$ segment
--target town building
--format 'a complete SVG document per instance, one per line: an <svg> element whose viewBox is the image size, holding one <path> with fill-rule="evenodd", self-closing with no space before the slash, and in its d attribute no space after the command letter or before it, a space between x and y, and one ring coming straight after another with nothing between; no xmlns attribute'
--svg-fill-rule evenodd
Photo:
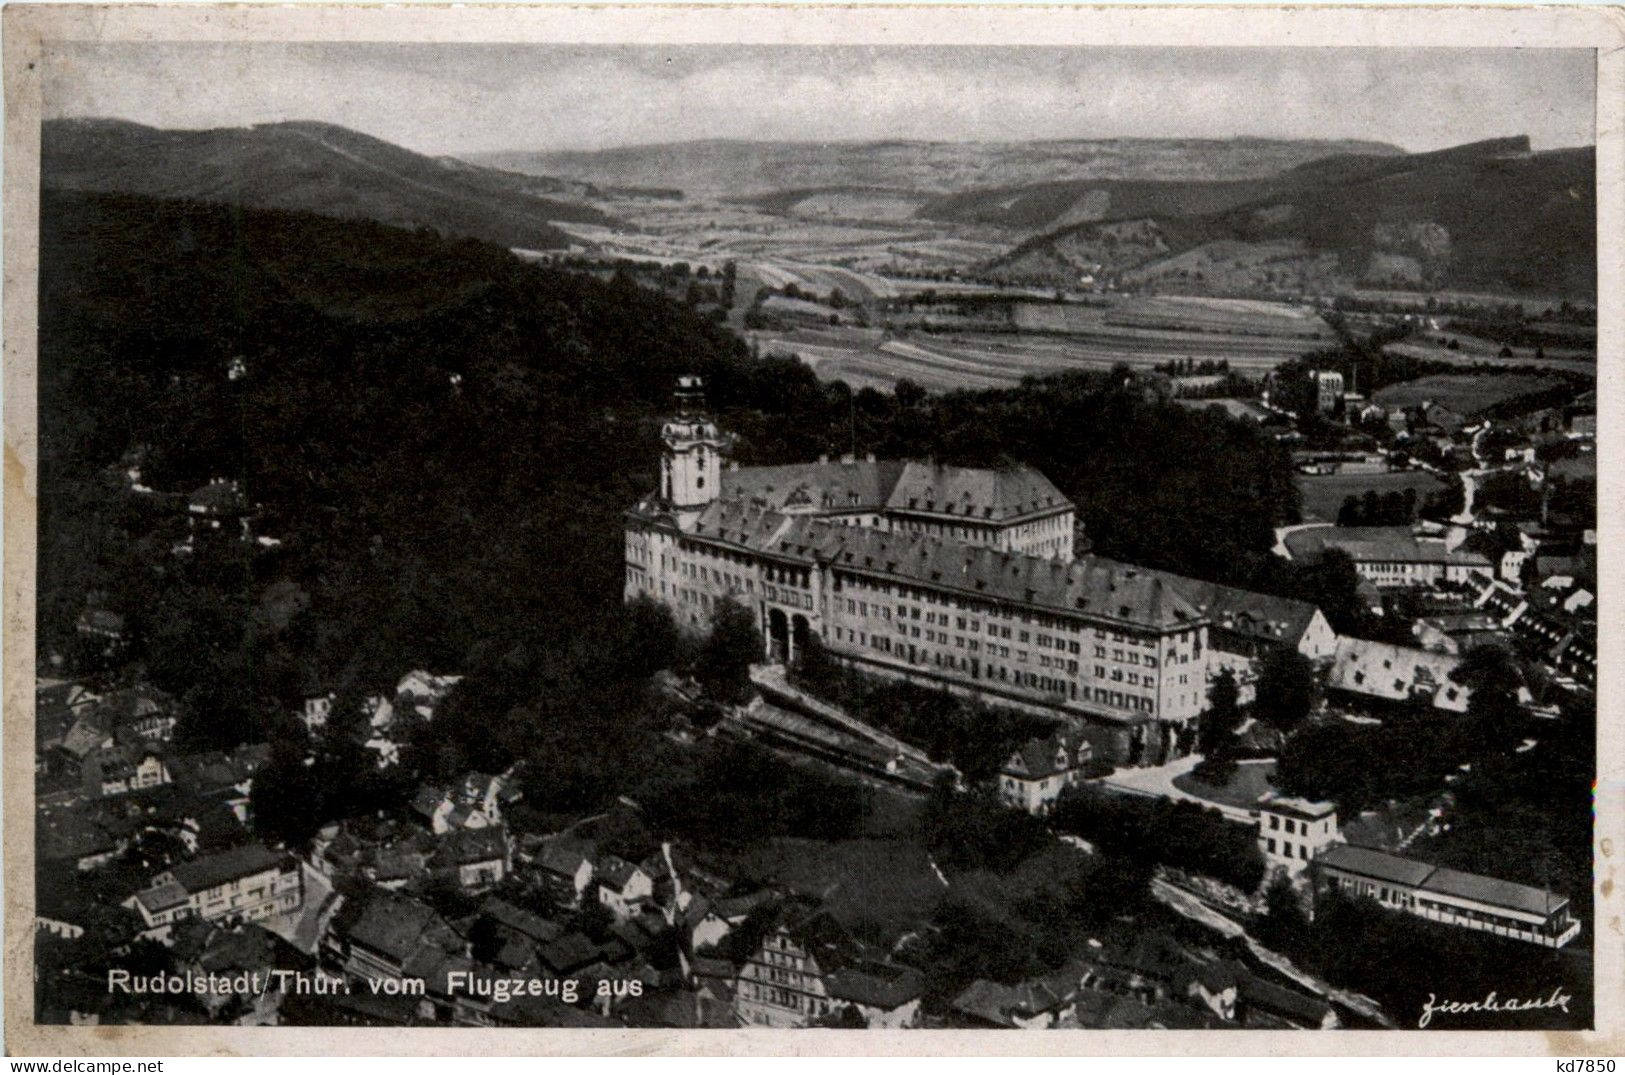
<svg viewBox="0 0 1625 1075"><path fill-rule="evenodd" d="M91 799L128 794L170 783L171 775L160 752L137 742L100 747L87 754L81 765L81 778L84 796Z"/></svg>
<svg viewBox="0 0 1625 1075"><path fill-rule="evenodd" d="M1497 566L1482 554L1450 543L1446 538L1419 535L1407 527L1355 527L1323 526L1301 528L1285 535L1284 542L1293 559L1313 562L1327 549L1338 548L1350 557L1358 574L1382 589L1403 589L1435 587L1448 583L1466 583L1474 572L1490 572Z"/></svg>
<svg viewBox="0 0 1625 1075"><path fill-rule="evenodd" d="M1293 875L1308 868L1312 860L1340 838L1335 806L1331 803L1314 801L1271 793L1260 798L1256 811L1258 822L1258 847L1268 866L1280 866Z"/></svg>
<svg viewBox="0 0 1625 1075"><path fill-rule="evenodd" d="M563 837L545 842L535 856L535 864L541 880L556 900L568 906L577 906L594 877L594 868L592 860L593 848L589 842Z"/></svg>
<svg viewBox="0 0 1625 1075"><path fill-rule="evenodd" d="M1075 1011L1082 971L1075 968L1063 968L1055 973L1040 979L1009 985L985 979L976 979L950 1001L950 1011L955 1020L968 1026L1007 1029L1050 1029L1058 1026Z"/></svg>
<svg viewBox="0 0 1625 1075"><path fill-rule="evenodd" d="M507 778L471 771L449 786L426 784L419 787L412 800L412 809L436 835L467 829L486 828L501 822L503 802L510 797Z"/></svg>
<svg viewBox="0 0 1625 1075"><path fill-rule="evenodd" d="M1313 370L1310 376L1316 386L1316 404L1319 413L1328 414L1335 412L1339 404L1343 401L1345 393L1345 381L1341 372L1330 370Z"/></svg>
<svg viewBox="0 0 1625 1075"><path fill-rule="evenodd" d="M924 983L917 971L883 959L869 958L840 923L825 911L803 916L799 909L789 908L740 970L735 995L736 1014L744 1026L797 1027L835 1024L848 1008L857 1018L854 1023L870 1027L899 1028L915 1023Z"/></svg>
<svg viewBox="0 0 1625 1075"><path fill-rule="evenodd" d="M378 981L401 979L415 963L430 963L443 956L464 952L464 941L439 914L423 902L377 888L345 900L335 914L323 942L326 954L350 976Z"/></svg>
<svg viewBox="0 0 1625 1075"><path fill-rule="evenodd" d="M874 674L926 682L1011 707L1114 729L1114 761L1161 760L1203 708L1207 686L1207 619L1166 575L1096 557L1073 557L1074 507L1032 469L976 470L910 462L848 463L722 470L722 438L711 421L696 412L698 386L686 379L677 417L664 425L661 488L626 514L626 598L649 598L671 607L684 628L702 631L725 600L744 605L757 622L767 659L792 662L814 636L832 656Z"/></svg>
<svg viewBox="0 0 1625 1075"><path fill-rule="evenodd" d="M299 909L304 901L304 877L299 859L288 852L277 852L259 844L249 844L174 865L154 876L147 886L123 903L140 913L150 935L164 940L175 923L196 917L212 923L229 920L256 921Z"/></svg>
<svg viewBox="0 0 1625 1075"><path fill-rule="evenodd" d="M499 884L511 871L511 851L505 827L499 824L488 827L454 830L439 836L430 867L453 878L464 892L480 892Z"/></svg>
<svg viewBox="0 0 1625 1075"><path fill-rule="evenodd" d="M599 900L619 920L625 920L635 915L641 908L650 904L654 897L654 880L648 871L617 856L610 854L602 857L597 863L594 872L599 885Z"/></svg>
<svg viewBox="0 0 1625 1075"><path fill-rule="evenodd" d="M1471 691L1452 679L1460 659L1451 655L1350 637L1339 639L1327 681L1327 689L1386 703L1420 703L1435 709L1453 713L1465 712Z"/></svg>
<svg viewBox="0 0 1625 1075"><path fill-rule="evenodd" d="M1290 648L1321 667L1331 662L1337 643L1337 635L1320 609L1307 602L1181 577L1176 582L1189 601L1209 619L1209 680L1228 669L1236 679L1239 704L1248 704L1255 699L1258 663L1271 652Z"/></svg>
<svg viewBox="0 0 1625 1075"><path fill-rule="evenodd" d="M222 478L216 478L192 492L187 501L187 511L193 541L201 540L205 535L246 540L250 536L249 525L250 508L238 482Z"/></svg>
<svg viewBox="0 0 1625 1075"><path fill-rule="evenodd" d="M1008 758L1000 770L998 777L999 798L1007 805L1038 815L1047 814L1065 789L1080 782L1093 753L1090 744L1075 732L1059 730L1049 736L1030 740Z"/></svg>
<svg viewBox="0 0 1625 1075"><path fill-rule="evenodd" d="M1316 895L1334 888L1348 895L1372 899L1390 909L1403 911L1434 922L1490 933L1554 949L1565 945L1580 933L1581 923L1571 915L1569 898L1549 891L1499 879L1436 866L1367 848L1339 844L1326 849L1313 861Z"/></svg>

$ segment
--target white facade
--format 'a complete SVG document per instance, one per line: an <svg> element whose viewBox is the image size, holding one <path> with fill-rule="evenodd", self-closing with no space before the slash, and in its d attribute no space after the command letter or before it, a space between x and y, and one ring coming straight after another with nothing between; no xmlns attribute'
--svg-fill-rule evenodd
<svg viewBox="0 0 1625 1075"><path fill-rule="evenodd" d="M1340 838L1335 807L1328 803L1270 795L1260 800L1257 810L1258 820L1258 847L1268 866L1280 867L1295 875L1309 866L1316 856Z"/></svg>
<svg viewBox="0 0 1625 1075"><path fill-rule="evenodd" d="M783 927L764 939L762 946L741 969L736 986L735 1002L738 1018L746 1027L805 1027L833 1012L837 1004L828 993L817 961L800 948Z"/></svg>
<svg viewBox="0 0 1625 1075"><path fill-rule="evenodd" d="M695 512L714 499L720 489L721 454L724 446L715 425L708 418L684 415L667 421L662 428L662 439L665 446L661 466L661 496L682 515Z"/></svg>
<svg viewBox="0 0 1625 1075"><path fill-rule="evenodd" d="M250 861L238 872L203 883L193 883L188 879L201 862L183 864L154 876L148 887L123 902L141 915L150 935L166 940L173 924L194 917L213 922L229 919L256 921L298 909L304 900L304 874L298 860L289 854ZM230 850L214 858L234 855Z"/></svg>

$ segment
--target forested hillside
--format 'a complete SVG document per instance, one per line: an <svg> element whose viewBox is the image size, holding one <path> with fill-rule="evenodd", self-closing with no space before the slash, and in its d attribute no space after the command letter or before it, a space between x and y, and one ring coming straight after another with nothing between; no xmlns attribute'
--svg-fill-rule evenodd
<svg viewBox="0 0 1625 1075"><path fill-rule="evenodd" d="M799 363L754 358L738 338L690 309L618 277L610 282L527 264L495 247L361 222L135 198L46 192L42 206L40 402L40 645L43 654L71 649L75 620L90 592L131 619L132 661L184 700L187 734L216 743L246 738L314 682L379 686L409 667L472 671L499 664L512 672L480 717L488 721L523 701L548 654L617 617L622 574L621 512L656 484L658 422L679 373L700 373L743 462L785 462L848 450L993 462L1006 455L1038 465L1070 495L1101 552L1198 576L1235 576L1267 559L1271 524L1297 511L1289 464L1277 447L1240 423L1146 399L1120 377L1077 375L1027 383L1016 389L929 397L905 383L894 396L820 383ZM170 551L187 530L179 498L215 476L239 480L256 510L252 529L281 543L184 558Z"/></svg>
<svg viewBox="0 0 1625 1075"><path fill-rule="evenodd" d="M1474 288L1586 299L1596 294L1595 153L1590 147L1531 153L1527 138L1510 138L1405 156L1338 156L1301 165L1256 183L1075 183L945 201L938 211L953 218L983 219L989 213L1028 213L1026 219L1067 211L1075 215L997 260L990 268L1011 277L1071 281L1081 272L1118 274L1131 285L1171 283L1219 290L1332 290L1354 285Z"/></svg>
<svg viewBox="0 0 1625 1075"><path fill-rule="evenodd" d="M407 227L425 227L512 247L540 249L568 246L570 239L550 222L612 223L602 212L575 199L594 193L589 186L473 166L460 161L429 157L342 126L311 121L196 130L160 129L113 119L62 119L45 122L41 132L41 178L44 188L196 199L261 208L310 211Z"/></svg>

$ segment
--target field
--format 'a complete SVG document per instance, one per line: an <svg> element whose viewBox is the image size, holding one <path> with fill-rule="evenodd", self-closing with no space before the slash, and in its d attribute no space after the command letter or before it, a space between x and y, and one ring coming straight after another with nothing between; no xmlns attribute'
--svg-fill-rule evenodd
<svg viewBox="0 0 1625 1075"><path fill-rule="evenodd" d="M1110 296L1095 304L1017 303L1016 322L1029 331L1018 333L955 332L894 335L882 329L837 328L751 334L765 353L797 354L823 378L886 389L905 377L931 390L1012 386L1029 375L1075 370L1106 371L1119 364L1142 368L1183 360L1225 360L1239 372L1262 373L1313 348L1324 327L1310 310L1281 304L1226 299Z"/></svg>
<svg viewBox="0 0 1625 1075"><path fill-rule="evenodd" d="M1388 408L1412 407L1430 401L1446 406L1460 414L1472 416L1502 403L1564 386L1567 382L1564 378L1533 375L1500 374L1496 375L1436 375L1396 384L1380 390L1374 395L1374 401Z"/></svg>
<svg viewBox="0 0 1625 1075"><path fill-rule="evenodd" d="M825 379L886 389L905 376L931 390L1009 386L1027 376L1067 370L1104 370L1120 363L1142 368L1185 359L1227 361L1237 372L1263 374L1286 360L1334 344L1333 334L1312 306L1294 303L1196 296L1094 295L1088 303L1053 303L1054 289L981 283L957 278L1017 242L1019 235L998 226L901 219L902 201L892 191L808 191L783 213L740 202L618 197L603 206L620 226L560 222L556 225L601 257L688 264L715 272L731 261L737 268L736 302L728 320L737 329L760 290L794 288L823 301L838 289L846 300L868 307L871 323L884 323L883 305L928 290L940 295L999 295L1010 299L1017 333L987 331L986 322L966 324L963 331L893 336L863 327L750 332L766 353L799 354ZM1455 364L1498 362L1499 346L1459 334L1453 351L1445 337L1429 331L1389 348ZM1539 362L1548 368L1592 373L1595 358L1582 351L1553 346ZM1534 363L1532 351L1517 350L1516 363Z"/></svg>
<svg viewBox="0 0 1625 1075"><path fill-rule="evenodd" d="M1304 521L1334 522L1345 498L1352 495L1358 498L1368 490L1375 491L1379 496L1391 491L1416 490L1419 505L1431 494L1446 487L1440 480L1427 471L1404 471L1400 472L1367 474L1295 475L1295 481L1301 493Z"/></svg>
<svg viewBox="0 0 1625 1075"><path fill-rule="evenodd" d="M864 274L944 274L959 271L998 255L1014 240L1012 234L992 226L970 227L910 219L897 213L872 212L862 220L844 214L857 209L832 195L822 202L814 200L808 213L778 214L749 204L628 198L609 200L620 227L560 224L561 230L603 254L641 260L684 261L717 269L726 261L735 261L742 272L776 268L789 270L842 268Z"/></svg>

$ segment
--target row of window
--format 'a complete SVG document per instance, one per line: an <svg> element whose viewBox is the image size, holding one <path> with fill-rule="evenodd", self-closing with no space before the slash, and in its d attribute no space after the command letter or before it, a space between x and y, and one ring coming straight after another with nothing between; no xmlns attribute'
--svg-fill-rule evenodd
<svg viewBox="0 0 1625 1075"><path fill-rule="evenodd" d="M1284 818L1272 813L1268 815L1268 828L1272 830L1283 830L1289 834L1310 836L1312 832L1310 821L1297 821L1291 818ZM1321 822L1324 829L1330 822Z"/></svg>
<svg viewBox="0 0 1625 1075"><path fill-rule="evenodd" d="M1294 858L1294 848L1296 846L1297 858L1307 862L1310 858L1308 845L1295 845L1285 840L1281 840L1279 852L1277 848L1277 841L1273 838L1266 838L1266 843L1270 854L1283 856L1289 859Z"/></svg>

